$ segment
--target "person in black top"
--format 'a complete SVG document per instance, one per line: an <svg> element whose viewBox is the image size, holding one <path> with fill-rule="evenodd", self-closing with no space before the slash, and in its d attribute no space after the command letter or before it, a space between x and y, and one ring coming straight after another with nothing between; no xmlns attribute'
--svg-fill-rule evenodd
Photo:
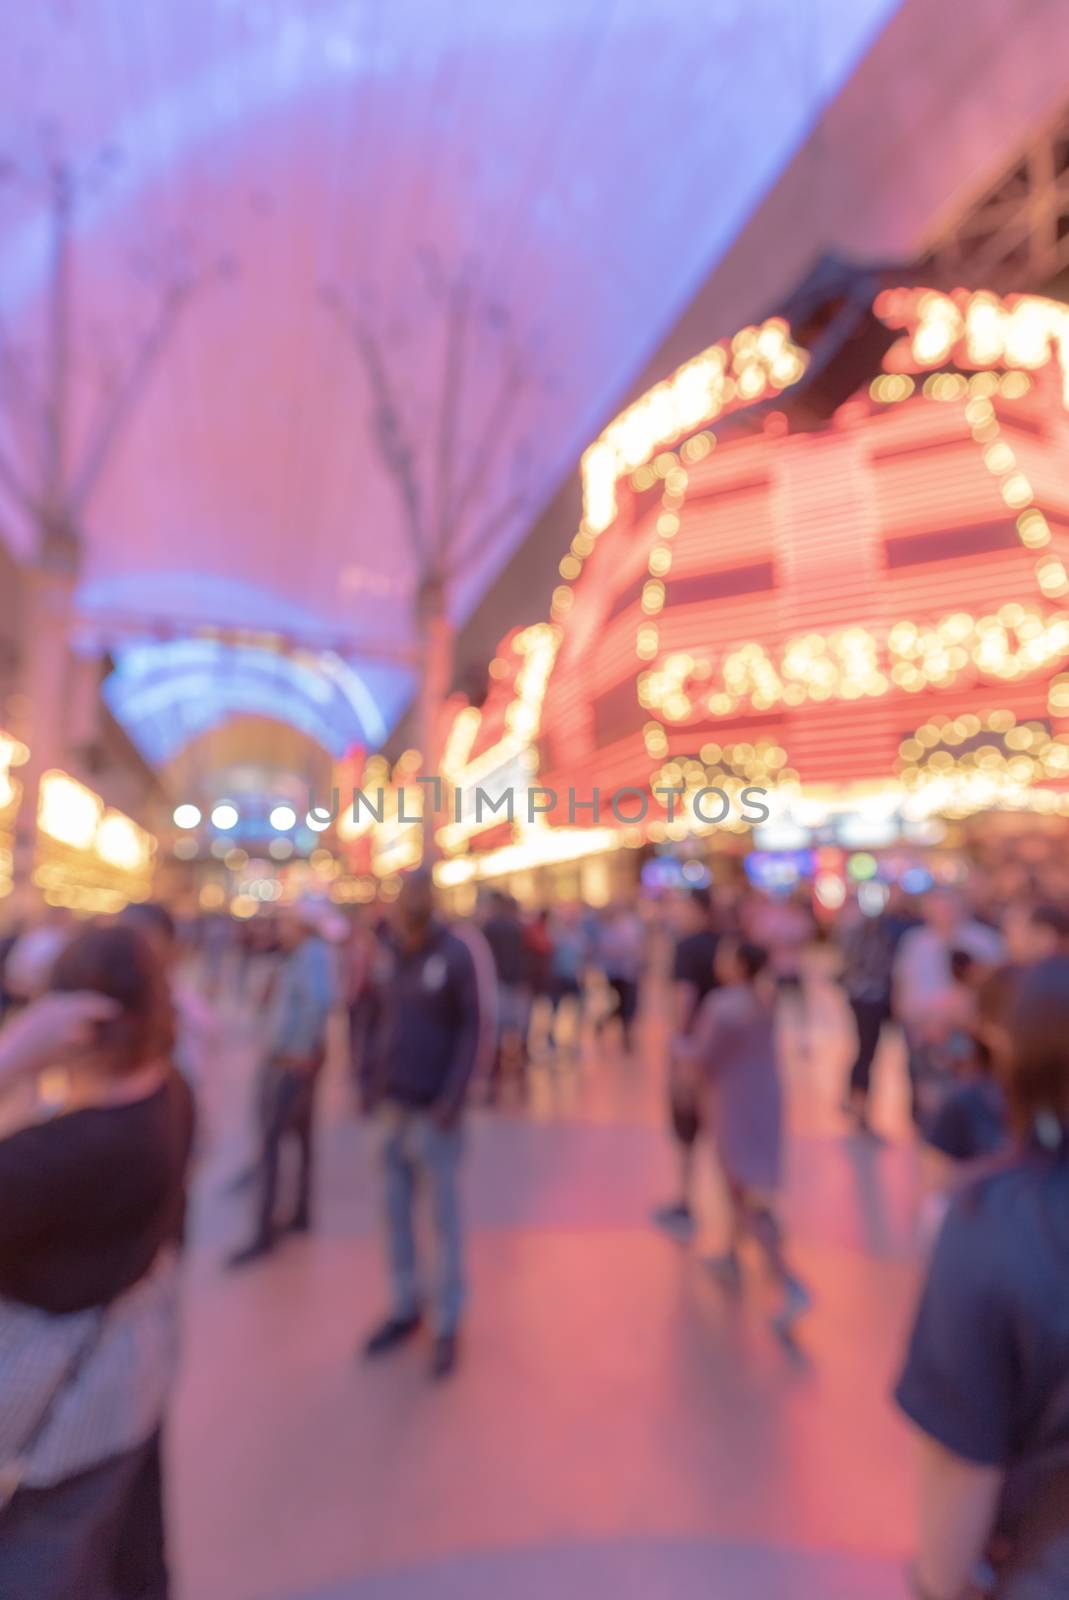
<svg viewBox="0 0 1069 1600"><path fill-rule="evenodd" d="M531 1008L531 958L524 926L515 900L504 892L492 891L489 912L482 925L482 931L493 958L498 982L498 1044L490 1075L489 1089L492 1097L500 1089L507 1057L515 1061L521 1091L526 1085L527 1047Z"/></svg>
<svg viewBox="0 0 1069 1600"><path fill-rule="evenodd" d="M418 1331L422 1318L413 1223L415 1191L421 1180L429 1193L438 1252L433 1299L433 1377L446 1377L456 1365L458 1324L464 1298L463 1247L459 1184L464 1104L480 1045L480 1014L476 970L468 945L435 917L431 875L420 870L405 877L396 905L396 934L383 949L374 977L376 1004L369 1045L369 1084L381 1126L385 1239L393 1301L390 1315L366 1342L365 1354L373 1358L400 1345Z"/></svg>
<svg viewBox="0 0 1069 1600"><path fill-rule="evenodd" d="M1069 958L1057 955L1022 973L1016 982L1009 1023L1008 1094L1018 1142L1011 1155L953 1199L935 1249L896 1397L921 1437L921 1524L914 1592L928 1600L960 1600L987 1561L986 1587L1001 1600L1063 1600L1069 1592Z"/></svg>
<svg viewBox="0 0 1069 1600"><path fill-rule="evenodd" d="M86 1595L98 1600L164 1600L168 1590L164 1548L159 1432L173 1374L177 1313L177 1251L184 1229L186 1176L194 1131L190 1091L168 1061L174 1030L164 974L144 938L134 930L113 925L88 927L71 938L54 965L50 994L33 1003L0 1033L0 1092L7 1116L0 1153L0 1482L0 1578L0 1594L47 1600Z"/></svg>
<svg viewBox="0 0 1069 1600"><path fill-rule="evenodd" d="M673 967L674 1026L677 1038L688 1038L705 997L717 986L716 965L719 935L714 926L712 897L708 888L691 889L681 904L682 930L676 946ZM655 1210L654 1221L676 1235L688 1238L695 1228L692 1202L694 1151L701 1128L701 1097L693 1064L685 1051L673 1050L669 1070L669 1110L671 1135L678 1154L679 1192L676 1200Z"/></svg>
<svg viewBox="0 0 1069 1600"><path fill-rule="evenodd" d="M850 1069L843 1109L860 1133L873 1135L869 1112L872 1070L884 1028L892 1020L892 978L899 942L918 922L903 910L900 895L893 886L886 908L871 917L858 910L853 920L846 919L842 935L843 953L842 983L853 1016L857 1037L857 1049Z"/></svg>

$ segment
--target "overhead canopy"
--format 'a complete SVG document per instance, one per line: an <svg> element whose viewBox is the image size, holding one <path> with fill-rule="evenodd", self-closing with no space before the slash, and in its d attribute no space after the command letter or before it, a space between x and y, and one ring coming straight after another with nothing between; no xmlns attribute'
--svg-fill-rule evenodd
<svg viewBox="0 0 1069 1600"><path fill-rule="evenodd" d="M373 328L406 422L428 518L450 494L469 551L450 602L458 619L470 611L558 481L570 468L898 2L894 0L736 0L711 6L704 0L463 0L164 0L149 6L110 0L57 1L10 12L0 67L0 146L14 167L0 194L0 308L32 381L43 377L40 331L48 271L47 188L32 176L47 148L85 173L75 220L73 459L86 459L101 370L122 370L177 270L196 285L84 505L80 610L119 660L110 702L153 761L234 714L272 712L331 749L381 739L411 694L413 560L398 496L379 451L365 366L323 292ZM268 642L183 640L203 623L276 635ZM36 446L29 429L8 414L0 435L15 466ZM2 530L20 556L33 548L29 520L8 503ZM449 350L446 309L461 294L468 307L462 357ZM447 370L453 399L440 406Z"/></svg>

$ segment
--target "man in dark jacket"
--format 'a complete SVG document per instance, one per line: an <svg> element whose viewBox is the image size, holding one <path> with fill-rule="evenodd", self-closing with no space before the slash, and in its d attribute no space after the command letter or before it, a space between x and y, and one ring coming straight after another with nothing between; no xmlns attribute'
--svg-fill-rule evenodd
<svg viewBox="0 0 1069 1600"><path fill-rule="evenodd" d="M365 1354L372 1358L401 1345L419 1329L422 1316L413 1225L413 1201L420 1181L429 1194L438 1254L432 1299L434 1346L432 1375L446 1377L456 1365L458 1324L464 1296L462 1228L458 1184L465 1096L481 1043L476 970L468 945L435 917L431 876L421 871L406 876L398 899L396 936L385 943L374 974L375 1008L370 1041L369 1082L381 1127L385 1240L393 1300L391 1314L366 1342Z"/></svg>

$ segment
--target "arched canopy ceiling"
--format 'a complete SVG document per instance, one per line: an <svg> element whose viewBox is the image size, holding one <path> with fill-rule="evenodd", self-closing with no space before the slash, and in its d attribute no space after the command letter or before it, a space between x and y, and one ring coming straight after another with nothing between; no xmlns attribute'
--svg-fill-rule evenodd
<svg viewBox="0 0 1069 1600"><path fill-rule="evenodd" d="M45 145L86 172L76 217L70 456L84 462L103 381L124 370L176 270L193 277L194 289L84 505L80 609L119 658L110 701L152 759L165 760L189 737L266 704L330 748L382 736L411 694L413 556L396 492L375 439L366 369L323 295L325 287L374 330L404 417L430 523L438 500L453 504L469 551L450 600L459 620L474 606L543 501L589 441L899 0L540 0L157 0L51 0L8 10L0 72L0 145L9 175L0 192L0 299L7 339L32 387L46 380L40 337L49 252L45 190L31 175ZM253 645L157 637L204 623L280 633L299 652L292 660ZM36 443L17 404L0 435L16 465ZM9 501L2 528L19 554L33 549L29 520ZM451 344L446 307L464 303L464 336Z"/></svg>
<svg viewBox="0 0 1069 1600"><path fill-rule="evenodd" d="M329 806L332 782L332 763L320 744L283 721L239 714L226 723L191 739L160 769L163 780L176 800L195 803L206 816L221 797L236 802L243 817L267 816L274 805L288 802L302 817L311 803Z"/></svg>

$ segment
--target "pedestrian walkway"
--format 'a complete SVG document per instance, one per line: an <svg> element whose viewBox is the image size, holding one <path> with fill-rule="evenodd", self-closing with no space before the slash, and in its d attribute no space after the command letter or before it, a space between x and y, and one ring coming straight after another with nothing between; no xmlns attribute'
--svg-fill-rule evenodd
<svg viewBox="0 0 1069 1600"><path fill-rule="evenodd" d="M385 1307L375 1227L376 1197L368 1131L344 1114L344 1092L336 1080L324 1127L319 1230L247 1274L224 1275L219 1259L241 1232L240 1202L220 1196L219 1166L232 1156L225 1139L201 1185L190 1271L187 1366L169 1447L174 1461L175 1541L181 1600L447 1600L664 1596L682 1600L888 1600L897 1594L911 1523L908 1439L886 1399L913 1298L917 1166L907 1139L881 1148L841 1135L833 1095L848 1041L832 994L820 995L808 1053L789 1051L792 1109L789 1205L794 1252L817 1301L791 1352L766 1327L773 1300L757 1275L736 1298L710 1279L698 1257L717 1245L722 1214L712 1173L707 1182L708 1239L683 1249L649 1226L649 1208L670 1189L672 1157L661 1128L657 1027L647 1026L642 1061L627 1061L611 1046L585 1052L581 1067L539 1072L528 1107L472 1117L468 1182L473 1289L460 1373L446 1386L430 1385L420 1343L371 1368L356 1361L358 1339ZM227 1066L235 1081L249 1064L236 1018Z"/></svg>

